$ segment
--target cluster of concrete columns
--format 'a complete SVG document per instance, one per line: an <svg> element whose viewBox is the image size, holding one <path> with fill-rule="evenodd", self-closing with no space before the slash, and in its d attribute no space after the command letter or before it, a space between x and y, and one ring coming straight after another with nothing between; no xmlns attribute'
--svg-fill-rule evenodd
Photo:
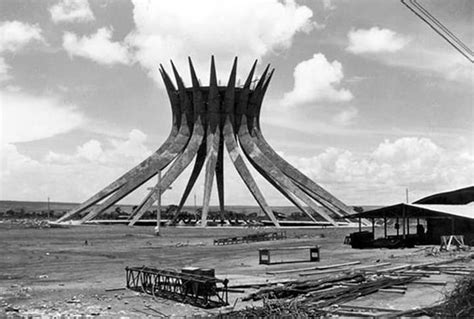
<svg viewBox="0 0 474 319"><path fill-rule="evenodd" d="M260 124L260 112L264 96L274 72L268 65L255 85L252 85L256 66L254 62L243 87L236 86L237 59L236 57L226 86L218 86L214 59L212 57L209 86L201 86L190 58L189 63L192 85L186 88L175 66L171 63L175 79L174 83L161 64L160 70L171 104L173 123L170 134L160 148L148 158L87 200L78 207L62 216L58 221L65 221L82 212L91 211L80 222L85 222L93 219L162 171L164 175L132 213L130 226L140 219L188 166L194 161L194 166L178 206L177 217L193 188L198 177L203 170L205 175L201 225L206 226L210 199L214 178L216 182L221 213L224 213L224 148L226 149L234 166L250 192L262 210L278 228L279 223L249 170L243 157L270 183L284 196L312 220L317 223L315 216L320 216L329 223L336 225L335 217L346 217L354 211L287 162L275 152L262 135ZM327 214L321 207L324 207L333 214Z"/></svg>

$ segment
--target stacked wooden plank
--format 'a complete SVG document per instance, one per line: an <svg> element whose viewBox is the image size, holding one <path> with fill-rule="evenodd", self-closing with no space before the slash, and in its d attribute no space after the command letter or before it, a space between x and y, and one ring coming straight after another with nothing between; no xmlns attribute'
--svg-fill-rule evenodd
<svg viewBox="0 0 474 319"><path fill-rule="evenodd" d="M354 273L318 279L299 281L291 281L280 285L264 287L242 299L244 301L249 300L272 299L293 298L299 296L302 303L327 305L337 302L345 302L359 297L368 294L376 292L380 289L403 285L416 280L421 276L404 276L400 278L385 276L368 276L358 273Z"/></svg>
<svg viewBox="0 0 474 319"><path fill-rule="evenodd" d="M293 317L313 317L331 313L342 315L347 315L351 312L348 309L328 310L327 307L337 304L338 305L351 301L362 296L374 293L383 289L391 288L400 290L407 284L419 279L419 276L409 276L395 277L383 275L373 275L369 276L359 273L353 274L345 274L326 278L301 281L292 281L282 284L263 287L257 291L243 298L242 301L255 300L264 300L264 307L255 307L227 314L220 318L232 318L236 316L243 318L286 316ZM369 314L368 310L364 312L352 313L354 315L360 315ZM377 313L383 313L382 309L378 309Z"/></svg>

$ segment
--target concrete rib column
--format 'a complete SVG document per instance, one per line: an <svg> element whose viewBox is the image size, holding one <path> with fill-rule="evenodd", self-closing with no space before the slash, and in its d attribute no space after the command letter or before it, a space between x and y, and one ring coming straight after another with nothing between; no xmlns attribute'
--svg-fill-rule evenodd
<svg viewBox="0 0 474 319"><path fill-rule="evenodd" d="M263 97L265 93L273 74L273 69L265 83L254 109L253 125L251 125L251 134L254 138L255 142L265 155L271 159L279 169L289 177L310 196L332 212L339 216L348 216L354 211L315 182L310 179L283 159L268 143L261 132L260 121L260 114Z"/></svg>
<svg viewBox="0 0 474 319"><path fill-rule="evenodd" d="M160 187L163 194L168 188L178 177L192 161L196 155L203 141L205 132L201 119L198 109L197 111L198 105L193 105L194 113L196 117L191 137L185 149L182 153L171 165L162 178ZM148 210L157 199L156 191L151 191L147 196L144 201L133 213L135 215L129 225L134 225L135 222L139 220L144 213ZM186 98L187 97L183 83L174 65L172 65L178 84L178 88Z"/></svg>
<svg viewBox="0 0 474 319"><path fill-rule="evenodd" d="M225 205L224 182L224 142L223 129L223 125L220 124L219 128L220 130L219 143L217 155L217 160L215 172L216 178L216 183L219 203L219 207L220 217L222 221L224 219L225 211ZM220 118L224 118L226 116L220 111Z"/></svg>
<svg viewBox="0 0 474 319"><path fill-rule="evenodd" d="M181 153L182 153L190 138L189 122L188 117L190 113L187 110L190 106L189 102L181 98L179 102L179 106L181 111L181 125L177 135L169 147L163 151L153 164L144 169L128 180L125 185L93 210L80 221L83 222L87 222L106 210L139 187L154 176L158 174L159 171L165 168ZM165 83L172 83L163 68L161 73L165 76Z"/></svg>
<svg viewBox="0 0 474 319"><path fill-rule="evenodd" d="M181 199L177 210L170 223L172 226L175 223L181 210L185 203L201 172L205 162L206 156L207 151L206 140L204 139L197 153L194 166L186 187ZM196 75L192 62L190 58L188 59L191 75L193 98L193 103L196 107L196 112L204 121L203 125L207 124L205 115L206 111L202 92L200 86L199 81Z"/></svg>
<svg viewBox="0 0 474 319"><path fill-rule="evenodd" d="M242 107L243 114L242 119L238 133L240 143L246 155L254 166L265 172L264 177L271 180L279 185L281 189L284 189L287 193L291 193L301 200L304 204L308 205L311 209L317 212L317 206L308 196L292 183L290 179L285 175L267 158L265 156L255 144L252 139L249 132L249 125L247 121L248 107L248 101ZM261 90L268 68L267 66L251 98L255 99L258 90ZM327 220L333 224L336 224L334 220L326 214L318 212L320 214ZM307 214L309 218L315 222L317 222L311 214L304 210L303 212ZM242 98L249 98L242 94L241 101L243 104Z"/></svg>
<svg viewBox="0 0 474 319"><path fill-rule="evenodd" d="M234 113L236 112L235 107L235 85L237 65L237 58L235 58L234 63L228 83L225 96L224 106L225 120L223 132L226 148L233 164L242 179L252 195L255 199L264 213L269 217L276 227L280 227L279 223L265 199L254 179L247 167L245 162L242 156L235 135L234 128L235 118ZM248 87L255 71L256 61L253 65L248 78L250 79L246 85Z"/></svg>
<svg viewBox="0 0 474 319"><path fill-rule="evenodd" d="M62 216L58 221L63 221L68 219L97 203L103 201L80 221L84 222L90 220L116 203L169 165L170 166L157 186L163 194L169 187L195 158L194 167L178 207L178 213L182 208L205 164L206 165L202 215L201 222L202 226L206 226L214 175L216 179L221 218L225 210L224 195L224 163L223 152L224 144L236 169L254 198L265 213L278 228L279 224L250 173L241 153L242 150L252 166L298 208L316 222L313 215L318 214L333 224L337 224L314 201L319 203L339 216L345 216L352 210L280 157L267 142L262 135L259 121L262 102L274 70L267 77L269 66L263 73L255 88L250 87L255 70L256 62L253 66L243 88L235 88L237 62L235 58L223 100L220 99L224 88L218 87L214 57L212 57L210 83L207 99L207 109L204 100L207 88L201 88L190 58L189 62L193 86L191 100L191 90L186 88L173 63L171 62L177 85L177 91L161 64L160 71L171 103L173 118L172 130L163 145L148 158L75 209ZM144 199L133 213L130 225L134 224L157 199L157 193L154 189Z"/></svg>
<svg viewBox="0 0 474 319"><path fill-rule="evenodd" d="M169 157L163 158L163 154L172 147L172 145L178 143L174 141L177 137L181 122L181 111L179 105L179 101L177 97L176 90L167 73L161 67L160 72L165 85L171 105L173 125L170 133L168 137L158 150L153 154L142 162L94 195L77 207L59 218L56 222L62 222L67 220L84 211L112 194L122 187L131 179L157 165L165 166L169 163L167 159Z"/></svg>
<svg viewBox="0 0 474 319"><path fill-rule="evenodd" d="M201 226L204 227L207 225L207 216L208 216L210 200L213 183L217 160L217 154L219 149L220 137L220 119L219 117L220 101L219 93L217 85L217 76L216 74L214 57L211 58L211 70L207 112L208 116L207 135L207 152L205 176L204 191L201 222Z"/></svg>

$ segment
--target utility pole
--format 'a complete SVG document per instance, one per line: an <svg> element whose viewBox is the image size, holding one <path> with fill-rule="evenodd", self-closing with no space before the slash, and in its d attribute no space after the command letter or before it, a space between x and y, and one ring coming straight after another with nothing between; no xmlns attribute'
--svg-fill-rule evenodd
<svg viewBox="0 0 474 319"><path fill-rule="evenodd" d="M406 190L406 203L409 203L409 191L407 187Z"/></svg>
<svg viewBox="0 0 474 319"><path fill-rule="evenodd" d="M48 219L50 219L50 211L51 213L50 206L50 199L49 195L47 199L47 203L48 215L47 213Z"/></svg>
<svg viewBox="0 0 474 319"><path fill-rule="evenodd" d="M157 190L156 190L158 193L158 209L156 218L157 220L157 224L155 228L155 234L156 236L160 236L160 230L161 212L161 196L162 192L161 187L161 170L159 170L158 177Z"/></svg>
<svg viewBox="0 0 474 319"><path fill-rule="evenodd" d="M194 192L194 208L196 212L197 210L196 199L196 195Z"/></svg>
<svg viewBox="0 0 474 319"><path fill-rule="evenodd" d="M147 189L151 190L155 190L155 193L156 191L158 196L157 200L158 208L156 218L155 236L160 236L160 232L161 212L161 198L163 190L162 191L161 184L161 169L158 174L158 181L156 186ZM170 187L166 188L169 189L173 189Z"/></svg>

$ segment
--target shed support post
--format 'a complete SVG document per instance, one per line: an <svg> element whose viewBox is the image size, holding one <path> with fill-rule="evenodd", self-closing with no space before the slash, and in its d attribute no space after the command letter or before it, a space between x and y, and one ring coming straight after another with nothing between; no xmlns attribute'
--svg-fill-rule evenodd
<svg viewBox="0 0 474 319"><path fill-rule="evenodd" d="M359 232L361 232L361 219L359 216L358 222L359 228Z"/></svg>
<svg viewBox="0 0 474 319"><path fill-rule="evenodd" d="M385 215L384 218L384 238L387 238L387 219Z"/></svg>
<svg viewBox="0 0 474 319"><path fill-rule="evenodd" d="M371 219L372 223L372 232L375 239L375 219L373 218Z"/></svg>
<svg viewBox="0 0 474 319"><path fill-rule="evenodd" d="M402 234L404 240L406 237L406 223L405 225L406 221L405 214L406 207L404 205L402 209L403 210L402 223L403 228L402 230Z"/></svg>
<svg viewBox="0 0 474 319"><path fill-rule="evenodd" d="M396 226L397 238L399 235L399 217L397 217L396 220Z"/></svg>

